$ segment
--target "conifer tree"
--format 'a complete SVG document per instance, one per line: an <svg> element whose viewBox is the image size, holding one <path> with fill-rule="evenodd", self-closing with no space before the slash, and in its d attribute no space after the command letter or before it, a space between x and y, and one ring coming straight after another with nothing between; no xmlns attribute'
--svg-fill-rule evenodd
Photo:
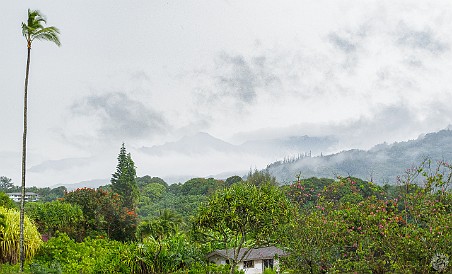
<svg viewBox="0 0 452 274"><path fill-rule="evenodd" d="M133 210L136 206L138 197L139 196L138 189L136 182L136 168L130 154L131 153L127 153L124 143L123 143L118 156L118 164L116 168L116 172L112 174L111 185L112 191L120 195L121 199L123 202L123 206Z"/></svg>

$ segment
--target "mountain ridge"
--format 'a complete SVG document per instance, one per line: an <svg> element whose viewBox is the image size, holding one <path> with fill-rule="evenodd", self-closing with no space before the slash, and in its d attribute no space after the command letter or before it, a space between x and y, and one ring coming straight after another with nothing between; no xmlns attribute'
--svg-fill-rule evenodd
<svg viewBox="0 0 452 274"><path fill-rule="evenodd" d="M193 135L185 136L178 140L173 142L168 142L161 145L157 145L150 147L142 147L140 150L150 155L160 156L166 153L174 153L190 155L194 155L205 154L213 152L230 153L251 154L263 156L282 157L299 153L304 153L313 152L319 154L328 151L333 145L337 144L337 140L333 136L319 137L313 137L305 135L299 136L290 136L283 138L279 138L259 140L250 140L238 145L229 143L204 132L199 132Z"/></svg>
<svg viewBox="0 0 452 274"><path fill-rule="evenodd" d="M427 158L436 161L443 160L448 161L452 161L452 131L448 129L444 129L439 131L422 135L416 139L402 142L397 142L390 144L385 143L376 145L368 150L352 149L324 156L308 157L304 157L291 161L277 161L267 166L266 170L272 175L276 177L278 181L287 183L293 181L296 175L300 174L304 177L318 177L333 178L337 176L352 176L361 178L367 180L371 180L378 184L395 183L398 176L403 174L407 168L418 165Z"/></svg>
<svg viewBox="0 0 452 274"><path fill-rule="evenodd" d="M316 177L334 178L338 176L354 176L380 184L395 183L398 176L404 174L405 170L420 164L427 156L434 161L441 160L452 161L452 132L449 128L439 131L420 135L417 139L391 143L380 143L367 150L359 149L352 149L330 154L322 154L316 150L317 156L310 157L309 150L300 150L296 154L297 146L292 147L291 153L281 153L280 159L284 157L284 160L271 163L265 169L281 183L291 183L299 173L303 178ZM252 149L244 149L251 144L255 145L255 149L261 146L273 146L273 150L290 147L293 141L307 140L314 142L318 140L322 141L319 147L335 143L334 137L315 137L303 136L255 141L250 141L237 145L230 144L207 133L200 133L183 138L178 141L141 149L157 148L157 153L207 153L215 151L215 147L220 150L226 148L230 152L251 153ZM191 173L159 176L169 183L182 182L194 177L212 177L225 180L228 175L246 175L246 170L250 167L245 167L240 170L227 170L220 173L212 173L211 175ZM82 187L96 187L110 183L108 179L100 179L98 180L90 180L73 184L62 184L70 190ZM205 147L200 151L196 151L197 146L188 148L184 151L178 151L180 146L189 146L194 139L198 147ZM299 144L298 148L303 147Z"/></svg>

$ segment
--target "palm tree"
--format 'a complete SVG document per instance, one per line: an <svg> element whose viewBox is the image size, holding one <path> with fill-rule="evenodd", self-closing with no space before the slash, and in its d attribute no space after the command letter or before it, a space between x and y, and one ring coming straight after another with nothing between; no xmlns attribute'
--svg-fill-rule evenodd
<svg viewBox="0 0 452 274"><path fill-rule="evenodd" d="M45 17L37 10L32 10L28 9L28 19L26 23L22 23L22 33L27 42L27 58L25 82L24 99L24 120L22 162L22 176L21 197L20 220L20 270L22 273L25 258L24 253L24 211L25 189L26 159L26 148L27 126L27 95L29 74L30 56L32 43L35 39L40 40L45 40L53 42L59 47L61 44L58 37L59 31L56 27L45 27L42 25L46 23Z"/></svg>

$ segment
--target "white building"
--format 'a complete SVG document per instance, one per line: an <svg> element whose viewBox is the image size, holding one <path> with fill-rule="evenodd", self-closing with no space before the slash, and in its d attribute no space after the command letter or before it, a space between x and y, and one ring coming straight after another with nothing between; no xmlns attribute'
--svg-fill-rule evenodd
<svg viewBox="0 0 452 274"><path fill-rule="evenodd" d="M39 195L33 192L26 192L25 195L25 201L28 202L34 202L39 200ZM21 193L19 192L14 192L12 193L6 193L9 197L11 199L15 202L20 202L21 200Z"/></svg>
<svg viewBox="0 0 452 274"><path fill-rule="evenodd" d="M248 253L244 258L238 265L238 269L243 271L247 274L262 274L266 268L271 268L279 273L279 262L278 258L287 254L284 251L274 246L266 247L252 249ZM214 263L218 265L223 264L229 264L229 262L233 256L233 249L228 249L227 251L223 249L224 250L217 250L207 255L208 261ZM239 252L239 260L248 249L243 247Z"/></svg>

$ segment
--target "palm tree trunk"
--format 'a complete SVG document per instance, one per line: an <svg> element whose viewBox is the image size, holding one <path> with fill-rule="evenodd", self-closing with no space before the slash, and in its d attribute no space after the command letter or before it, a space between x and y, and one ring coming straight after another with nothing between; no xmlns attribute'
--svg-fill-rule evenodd
<svg viewBox="0 0 452 274"><path fill-rule="evenodd" d="M25 259L24 248L24 215L25 193L25 186L26 164L26 148L27 126L27 94L29 73L30 59L31 48L31 44L29 41L27 49L27 58L26 73L24 95L24 126L23 133L22 156L22 179L21 192L20 215L20 237L19 241L20 249L20 272L23 272L24 263Z"/></svg>

